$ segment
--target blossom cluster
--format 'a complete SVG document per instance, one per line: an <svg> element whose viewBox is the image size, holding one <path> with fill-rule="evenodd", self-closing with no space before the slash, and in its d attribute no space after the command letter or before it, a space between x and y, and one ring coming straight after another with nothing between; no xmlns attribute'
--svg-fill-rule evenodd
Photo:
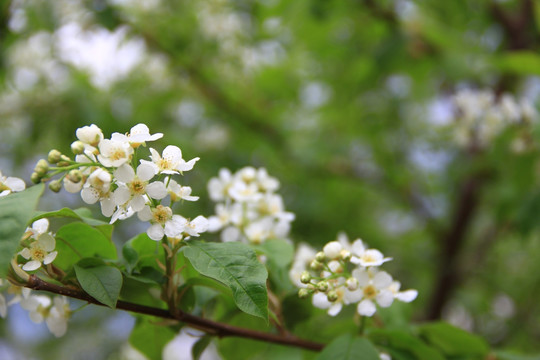
<svg viewBox="0 0 540 360"><path fill-rule="evenodd" d="M217 203L215 207L215 215L209 217L209 231L217 231L222 230L221 235L222 241L241 241L249 243L258 244L272 238L286 238L290 230L290 225L295 217L293 213L285 211L282 197L275 193L279 187L279 181L268 175L266 169L262 168L245 167L233 174L230 170L224 168L220 170L218 177L211 178L208 184L209 197Z"/></svg>
<svg viewBox="0 0 540 360"><path fill-rule="evenodd" d="M294 262L289 274L291 279L300 288L299 295L303 299L311 295L313 306L326 310L329 315L334 316L338 314L344 305L357 303L357 311L360 315L370 317L376 313L377 305L384 308L388 307L396 300L407 302L413 301L417 296L417 290L400 291L401 284L393 279L391 275L379 269L382 264L393 259L384 256L379 250L367 248L366 244L360 239L357 239L351 244L345 234L341 233L336 241L331 241L324 246L322 251L317 252L306 245L301 245L296 254Z"/></svg>
<svg viewBox="0 0 540 360"><path fill-rule="evenodd" d="M67 298L63 296L59 296L52 298L45 295L39 295L33 294L29 288L22 287L7 283L4 279L0 279L0 288L4 289L10 297L9 302L4 295L0 292L0 317L5 318L7 314L8 307L15 304L20 304L21 307L29 312L30 319L36 323L45 322L49 330L57 337L61 337L66 333L67 327L67 322L71 314Z"/></svg>
<svg viewBox="0 0 540 360"><path fill-rule="evenodd" d="M80 193L84 202L91 204L100 203L103 215L111 218L110 223L128 218L136 214L140 220L151 223L146 233L152 240L160 241L164 236L179 240L192 236L197 236L207 228L207 219L199 215L191 221L180 215L173 214L172 204L180 200L195 201L199 198L191 195L192 188L181 185L172 177L192 169L199 158L194 158L188 161L184 161L180 147L168 145L161 154L153 148L149 149L149 160L140 158L141 148L146 146L146 142L162 139L163 133L150 134L149 128L143 124L135 125L128 134L113 133L110 139L105 139L101 129L94 124L77 129L76 134L78 140L71 144L71 150L75 155L74 160L56 150L50 150L47 160L39 160L31 179L38 182L63 172L61 179L52 181L49 186L53 191L59 191L63 183L65 190L72 193ZM168 203L163 203L168 196ZM57 167L49 167L53 163Z"/></svg>
<svg viewBox="0 0 540 360"><path fill-rule="evenodd" d="M532 104L525 99L517 100L510 94L496 95L490 90L477 91L468 89L464 89L457 93L453 99L456 110L454 133L454 138L457 144L463 147L484 148L490 144L500 133L513 126L521 130L511 144L511 149L516 152L522 152L530 148L532 141L526 127L536 120L538 116Z"/></svg>
<svg viewBox="0 0 540 360"><path fill-rule="evenodd" d="M49 221L45 218L34 222L31 227L27 228L22 240L23 248L18 254L28 261L21 267L24 271L33 271L39 269L43 263L43 265L47 265L53 262L57 255L57 251L54 251L56 244L54 234L48 231L49 225Z"/></svg>

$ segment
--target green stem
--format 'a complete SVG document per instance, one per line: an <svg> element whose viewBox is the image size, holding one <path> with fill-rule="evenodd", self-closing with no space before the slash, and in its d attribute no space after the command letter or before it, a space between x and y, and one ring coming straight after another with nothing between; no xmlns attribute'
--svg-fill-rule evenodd
<svg viewBox="0 0 540 360"><path fill-rule="evenodd" d="M359 328L359 334L362 335L364 334L365 327L366 321L366 316L361 316Z"/></svg>

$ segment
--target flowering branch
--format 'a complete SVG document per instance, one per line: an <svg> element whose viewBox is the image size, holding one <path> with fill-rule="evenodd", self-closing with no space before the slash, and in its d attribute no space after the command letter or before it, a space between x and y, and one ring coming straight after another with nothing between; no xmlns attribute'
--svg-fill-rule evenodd
<svg viewBox="0 0 540 360"><path fill-rule="evenodd" d="M180 312L175 315L171 314L168 310L141 305L119 300L116 306L117 309L179 321L218 337L241 337L289 346L315 351L323 350L324 344L318 343L303 339L290 335L285 336L257 331L234 326L202 318L188 313ZM83 291L78 289L58 285L47 282L34 275L30 275L27 282L23 286L36 290L41 290L85 301L96 305L105 306Z"/></svg>

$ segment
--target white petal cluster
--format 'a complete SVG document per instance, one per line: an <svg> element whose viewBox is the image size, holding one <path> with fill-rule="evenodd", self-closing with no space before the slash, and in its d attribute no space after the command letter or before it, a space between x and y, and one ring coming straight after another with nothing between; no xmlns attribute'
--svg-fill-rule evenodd
<svg viewBox="0 0 540 360"><path fill-rule="evenodd" d="M290 224L295 218L293 213L285 211L283 200L281 196L275 193L279 187L279 182L274 178L269 176L265 168L245 167L233 174L229 169L221 169L218 176L209 180L208 187L210 198L216 202L215 215L209 218L209 231L221 231L221 240L226 241L242 241L257 244L261 243L270 238L286 238L290 230Z"/></svg>
<svg viewBox="0 0 540 360"><path fill-rule="evenodd" d="M0 317L5 318L7 314L8 305L9 306L19 303L24 299L26 299L31 295L31 290L28 288L16 286L11 284L6 280L0 278L0 291L6 291L8 295L12 295L8 302L4 294L0 293Z"/></svg>
<svg viewBox="0 0 540 360"><path fill-rule="evenodd" d="M31 227L27 229L28 239L29 242L18 254L28 261L21 267L24 271L33 271L39 269L42 265L46 265L53 262L57 255L57 251L54 251L56 245L54 236L51 232L47 232L49 224L48 219L41 219L34 222Z"/></svg>
<svg viewBox="0 0 540 360"><path fill-rule="evenodd" d="M23 191L26 187L25 183L22 179L14 177L5 177L0 170L0 197L6 196L13 192L18 192Z"/></svg>
<svg viewBox="0 0 540 360"><path fill-rule="evenodd" d="M62 296L56 297L52 300L48 296L42 295L30 295L30 296L21 300L20 303L21 307L29 312L29 316L33 322L38 323L45 322L49 330L57 337L61 337L66 333L67 327L67 322L71 313L69 308L69 304L66 298Z"/></svg>
<svg viewBox="0 0 540 360"><path fill-rule="evenodd" d="M386 272L379 269L381 265L393 259L385 257L378 249L369 249L362 240L358 239L350 244L345 234L340 233L337 239L326 244L321 252L316 253L309 246L300 245L298 249L289 275L294 284L301 288L299 293L300 297L306 297L313 293L312 302L314 306L326 310L329 315L334 316L338 314L344 305L357 303L357 314L370 317L374 315L378 306L384 308L389 307L395 299L405 302L411 302L416 298L418 293L414 290L400 291L400 283L393 280L392 276Z"/></svg>
<svg viewBox="0 0 540 360"><path fill-rule="evenodd" d="M77 129L76 134L78 141L72 144L72 150L76 155L74 161L64 155L59 155L58 166L67 168L68 173L63 179L64 188L69 192L76 193L80 191L83 201L89 204L100 203L103 215L111 218L111 223L128 218L137 213L139 220L151 222L147 233L151 239L158 241L165 236L181 239L197 236L208 228L208 220L200 215L191 221L179 215L174 215L171 207L160 204L169 196L171 205L179 200L196 201L199 197L191 195L192 189L188 186L182 186L171 177L192 169L199 158L186 161L182 158L182 151L176 146L168 145L161 154L151 147L147 156L140 153L147 142L162 139L163 133L151 134L149 128L142 123L131 128L129 134L113 133L110 139L105 138L101 129L94 124Z"/></svg>
<svg viewBox="0 0 540 360"><path fill-rule="evenodd" d="M537 112L530 102L525 99L517 100L510 94L504 94L498 97L490 90L484 90L478 91L469 89L465 89L458 92L453 98L456 111L454 130L454 138L456 143L462 147L482 149L488 146L501 133L511 127L525 131L518 132L511 145L512 150L519 152L527 150L530 146L530 135L527 129L538 117Z"/></svg>

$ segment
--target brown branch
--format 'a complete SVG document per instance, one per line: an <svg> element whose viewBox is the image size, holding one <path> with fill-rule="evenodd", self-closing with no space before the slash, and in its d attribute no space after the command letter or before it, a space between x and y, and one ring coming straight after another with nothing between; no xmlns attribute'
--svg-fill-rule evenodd
<svg viewBox="0 0 540 360"><path fill-rule="evenodd" d="M479 190L484 179L477 174L464 181L460 189L457 203L449 230L443 234L441 241L441 251L438 269L435 284L435 289L428 307L427 318L429 321L441 318L442 309L458 285L460 280L460 273L457 268L457 263L460 251L464 245L467 231L479 203Z"/></svg>
<svg viewBox="0 0 540 360"><path fill-rule="evenodd" d="M175 315L171 314L168 310L141 305L119 300L115 308L146 315L175 320L186 323L193 327L204 331L219 338L226 337L239 337L301 348L314 351L321 351L325 345L296 337L291 335L283 336L234 326L206 319L193 315L181 312ZM65 287L47 282L34 275L30 275L29 279L24 286L35 290L41 290L85 301L97 305L106 306L83 291L78 289Z"/></svg>
<svg viewBox="0 0 540 360"><path fill-rule="evenodd" d="M506 34L508 42L507 46L509 50L529 49L533 47L535 41L534 22L534 6L532 0L523 0L519 12L515 14L511 14L502 8L498 3L492 2L489 8L492 15L496 21L500 23Z"/></svg>

